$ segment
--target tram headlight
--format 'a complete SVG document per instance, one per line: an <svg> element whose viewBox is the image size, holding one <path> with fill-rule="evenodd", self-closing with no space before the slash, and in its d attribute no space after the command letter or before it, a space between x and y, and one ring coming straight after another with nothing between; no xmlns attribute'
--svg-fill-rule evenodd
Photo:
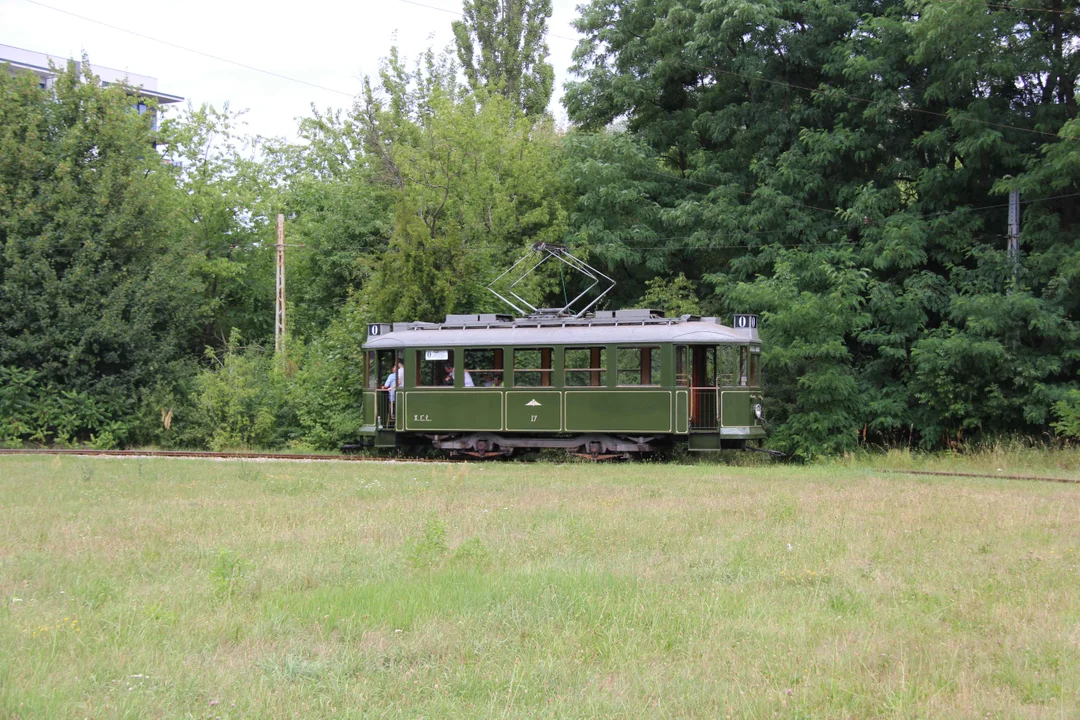
<svg viewBox="0 0 1080 720"><path fill-rule="evenodd" d="M761 421L763 414L763 409L761 404L757 402L753 407L754 412L757 419Z"/></svg>

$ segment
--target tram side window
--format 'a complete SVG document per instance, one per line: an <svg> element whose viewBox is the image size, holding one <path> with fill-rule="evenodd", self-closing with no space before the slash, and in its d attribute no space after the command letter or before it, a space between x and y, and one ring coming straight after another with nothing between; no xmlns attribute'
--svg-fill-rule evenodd
<svg viewBox="0 0 1080 720"><path fill-rule="evenodd" d="M551 348L519 348L514 350L514 387L552 387L552 356L553 352Z"/></svg>
<svg viewBox="0 0 1080 720"><path fill-rule="evenodd" d="M366 380L365 387L370 390L378 389L379 385L378 374L378 369L376 365L376 355L375 351L371 350L365 353L365 360Z"/></svg>
<svg viewBox="0 0 1080 720"><path fill-rule="evenodd" d="M675 368L676 378L676 384L680 386L689 386L691 383L690 369L687 363L687 346L680 345L675 347L676 370Z"/></svg>
<svg viewBox="0 0 1080 720"><path fill-rule="evenodd" d="M760 366L760 347L752 347L749 358L749 385L753 387L757 387L761 385Z"/></svg>
<svg viewBox="0 0 1080 720"><path fill-rule="evenodd" d="M445 349L433 350L416 350L416 387L426 387L453 386L453 379L447 379L454 366L454 351Z"/></svg>
<svg viewBox="0 0 1080 720"><path fill-rule="evenodd" d="M737 384L737 371L736 364L738 352L736 347L728 345L723 345L719 347L719 353L717 367L718 376L717 377L718 385L723 386L733 386Z"/></svg>
<svg viewBox="0 0 1080 720"><path fill-rule="evenodd" d="M393 350L380 350L376 351L368 351L367 355L368 375L367 385L368 389L382 389L394 372L397 358Z"/></svg>
<svg viewBox="0 0 1080 720"><path fill-rule="evenodd" d="M567 348L564 355L565 379L565 386L574 387L590 386L594 387L606 385L606 374L607 360L605 347L588 347L586 348Z"/></svg>
<svg viewBox="0 0 1080 720"><path fill-rule="evenodd" d="M472 379L475 387L501 387L503 383L503 349L466 349L464 351L465 367L466 371Z"/></svg>
<svg viewBox="0 0 1080 720"><path fill-rule="evenodd" d="M741 386L748 386L748 347L746 346L739 347L738 376L738 384Z"/></svg>
<svg viewBox="0 0 1080 720"><path fill-rule="evenodd" d="M618 347L617 352L617 360L618 366L617 385L622 386L651 386L660 384L660 347Z"/></svg>

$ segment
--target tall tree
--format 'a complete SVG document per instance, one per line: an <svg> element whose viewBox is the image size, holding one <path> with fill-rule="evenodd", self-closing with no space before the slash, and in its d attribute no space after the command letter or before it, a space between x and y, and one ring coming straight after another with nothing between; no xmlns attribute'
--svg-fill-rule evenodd
<svg viewBox="0 0 1080 720"><path fill-rule="evenodd" d="M463 0L463 19L452 24L459 61L473 91L482 87L498 91L530 116L545 113L552 94L554 78L552 66L547 62L546 25L552 11L551 0Z"/></svg>
<svg viewBox="0 0 1080 720"><path fill-rule="evenodd" d="M72 62L48 89L39 88L35 78L0 72L0 367L31 374L40 391L39 408L45 414L52 400L83 396L88 422L71 429L76 436L99 432L105 423L130 413L146 391L161 382L175 380L184 356L190 351L207 308L199 300L203 288L191 265L189 249L177 235L173 177L155 149L150 116L131 112L132 99L121 86L101 87L87 69L80 73ZM47 417L37 433L39 441L57 432ZM124 431L117 429L115 440L123 440Z"/></svg>
<svg viewBox="0 0 1080 720"><path fill-rule="evenodd" d="M1048 430L1049 409L1076 379L1077 250L1073 242L1077 204L1065 198L1078 189L1070 118L1076 117L1075 80L1080 71L1075 0L1037 2L1023 7L887 0L797 1L595 0L584 6L577 26L586 37L575 53L578 80L566 91L569 116L592 134L573 141L571 180L579 198L572 219L574 233L631 279L678 271L716 293L705 301L718 311L763 311L773 419L781 425L776 437L790 449L808 453L841 450L863 441L939 444L1007 432ZM1003 193L1013 187L1026 194L1020 271L1005 254Z"/></svg>
<svg viewBox="0 0 1080 720"><path fill-rule="evenodd" d="M357 123L363 132L365 151L377 168L373 173L392 195L392 228L386 252L371 264L372 274L361 295L374 318L402 320L441 320L446 312L476 312L485 309L503 310L483 287L530 243L561 241L565 230L564 194L559 177L561 157L559 139L548 116L528 119L512 101L482 89L473 93L458 84L453 60L428 53L413 73L407 70L394 52L383 68L379 88L368 87Z"/></svg>

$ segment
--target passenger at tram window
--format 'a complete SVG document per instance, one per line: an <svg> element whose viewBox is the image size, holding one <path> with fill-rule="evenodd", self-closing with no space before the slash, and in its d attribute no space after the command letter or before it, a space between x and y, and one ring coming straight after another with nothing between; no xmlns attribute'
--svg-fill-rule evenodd
<svg viewBox="0 0 1080 720"><path fill-rule="evenodd" d="M471 375L468 371L464 371L464 387L475 387L473 379ZM454 385L454 369L451 367L446 376L446 385Z"/></svg>
<svg viewBox="0 0 1080 720"><path fill-rule="evenodd" d="M383 385L383 389L388 390L391 404L395 401L397 388L403 385L404 375L404 364L398 359L393 366L391 373L387 377Z"/></svg>
<svg viewBox="0 0 1080 720"><path fill-rule="evenodd" d="M503 369L503 350L499 348L471 348L464 350L465 372L472 376L474 380L474 386L483 387L502 387Z"/></svg>

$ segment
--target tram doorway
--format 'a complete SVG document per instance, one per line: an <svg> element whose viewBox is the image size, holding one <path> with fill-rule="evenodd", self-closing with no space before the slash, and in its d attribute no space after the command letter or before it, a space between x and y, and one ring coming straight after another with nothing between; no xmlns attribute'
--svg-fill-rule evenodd
<svg viewBox="0 0 1080 720"><path fill-rule="evenodd" d="M689 430L716 430L719 426L718 347L709 345L677 345L675 349L676 357L676 384L689 389Z"/></svg>

